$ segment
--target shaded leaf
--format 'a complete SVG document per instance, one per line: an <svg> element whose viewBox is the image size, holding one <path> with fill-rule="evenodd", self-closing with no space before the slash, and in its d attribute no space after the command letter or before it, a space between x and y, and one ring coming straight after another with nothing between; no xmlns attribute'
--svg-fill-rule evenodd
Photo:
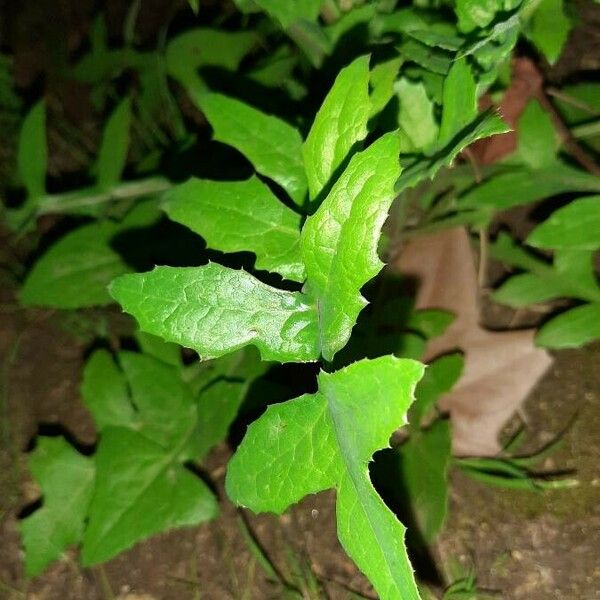
<svg viewBox="0 0 600 600"><path fill-rule="evenodd" d="M67 234L52 246L34 265L27 277L21 291L21 301L26 305L34 305L65 309L69 309L108 304L112 302L107 290L108 283L116 277L130 270L121 257L110 247L110 242L119 229L113 223L99 222L83 226Z"/></svg>
<svg viewBox="0 0 600 600"><path fill-rule="evenodd" d="M25 568L28 575L33 576L40 574L51 562L59 558L67 548L80 542L83 535L85 517L92 494L94 479L94 464L92 460L81 455L62 438L38 437L36 449L29 456L29 468L40 486L43 494L43 505L31 515L24 519L20 525L25 551Z"/></svg>
<svg viewBox="0 0 600 600"><path fill-rule="evenodd" d="M596 195L577 199L557 210L543 223L534 229L527 238L527 243L535 247L555 249L581 249L594 251L600 248L600 195Z"/></svg>
<svg viewBox="0 0 600 600"><path fill-rule="evenodd" d="M298 206L303 204L307 189L307 183L302 160L302 140L299 132L289 124L273 116L268 115L238 100L217 94L203 96L201 107L213 129L215 139L234 147L247 157L259 173L274 180L286 190Z"/></svg>
<svg viewBox="0 0 600 600"><path fill-rule="evenodd" d="M97 161L95 166L96 184L99 189L104 191L109 189L119 182L126 163L130 140L130 130L132 118L131 109L131 99L128 97L122 100L110 116L104 128Z"/></svg>
<svg viewBox="0 0 600 600"><path fill-rule="evenodd" d="M259 6L272 17L281 23L283 28L286 29L295 22L300 20L315 21L318 15L323 0L295 0L291 2L287 0L254 0L254 3Z"/></svg>
<svg viewBox="0 0 600 600"><path fill-rule="evenodd" d="M35 198L45 194L45 181L47 165L46 118L45 104L40 100L29 112L23 122L19 136L17 155L17 168L20 180L26 188L28 197Z"/></svg>
<svg viewBox="0 0 600 600"><path fill-rule="evenodd" d="M301 261L299 242L301 217L281 203L265 184L254 176L246 181L234 182L192 179L172 190L167 196L166 211L171 219L186 226L203 237L209 247L226 252L250 251L256 254L256 268L280 273L283 277L296 281L304 281L304 266Z"/></svg>
<svg viewBox="0 0 600 600"><path fill-rule="evenodd" d="M518 148L519 156L533 169L553 166L556 162L556 156L558 149L558 137L549 114L542 108L538 101L532 100L527 105L518 123Z"/></svg>
<svg viewBox="0 0 600 600"><path fill-rule="evenodd" d="M384 357L372 361L363 360L332 374L320 373L319 392L269 407L266 413L249 427L247 435L229 464L226 482L227 493L233 501L257 512L266 511L280 513L306 495L333 487L337 488L337 513L338 535L344 548L371 581L382 599L417 600L419 596L403 543L404 529L376 493L369 478L367 463L375 451L388 445L390 435L399 424L405 422L405 414L411 402L414 386L423 373L423 366L413 361Z"/></svg>
<svg viewBox="0 0 600 600"><path fill-rule="evenodd" d="M563 0L541 0L531 20L531 26L529 30L526 30L526 35L546 58L550 64L554 64L558 59L566 43L572 25L570 20L565 13L565 5Z"/></svg>
<svg viewBox="0 0 600 600"><path fill-rule="evenodd" d="M588 304L571 309L555 317L543 325L538 332L535 340L537 345L544 347L557 349L562 348L575 348L580 347L600 337L600 302L592 304Z"/></svg>

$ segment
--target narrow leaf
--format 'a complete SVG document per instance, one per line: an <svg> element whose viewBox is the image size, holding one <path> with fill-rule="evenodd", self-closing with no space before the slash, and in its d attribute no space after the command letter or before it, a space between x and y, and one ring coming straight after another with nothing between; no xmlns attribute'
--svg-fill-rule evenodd
<svg viewBox="0 0 600 600"><path fill-rule="evenodd" d="M131 109L131 98L124 98L111 115L104 129L96 167L96 183L98 188L104 191L110 189L119 182L126 163L130 140L130 130L132 118Z"/></svg>
<svg viewBox="0 0 600 600"><path fill-rule="evenodd" d="M575 348L580 347L600 337L600 302L592 304L588 304L574 308L555 317L542 326L538 332L535 341L538 346L557 349L564 348Z"/></svg>
<svg viewBox="0 0 600 600"><path fill-rule="evenodd" d="M281 203L265 184L254 176L246 181L235 182L192 179L171 191L166 198L166 210L170 218L188 227L205 239L209 247L226 252L250 251L256 254L256 268L276 272L288 279L302 282L304 278L304 266L301 261L299 242L301 217Z"/></svg>
<svg viewBox="0 0 600 600"><path fill-rule="evenodd" d="M246 272L229 269L214 263L202 267L192 268L157 267L153 272L123 276L115 280L110 289L111 294L123 307L125 311L135 316L142 330L196 350L203 359L218 357L253 343L259 350L264 360L287 361L312 361L318 359L316 311L300 293L279 290L266 285Z"/></svg>
<svg viewBox="0 0 600 600"><path fill-rule="evenodd" d="M455 62L451 68L444 82L443 93L442 116L438 140L438 144L446 144L458 133L477 117L477 105L476 84L471 70L465 57Z"/></svg>
<svg viewBox="0 0 600 600"><path fill-rule="evenodd" d="M357 59L347 67L341 70L317 114L302 149L311 200L317 197L347 156L355 144L366 136L370 109L368 88L369 82L369 58L365 56Z"/></svg>
<svg viewBox="0 0 600 600"><path fill-rule="evenodd" d="M240 101L218 94L209 94L202 98L201 107L213 129L215 139L234 147L247 157L259 173L274 180L285 189L297 205L302 205L305 199L307 185L302 158L302 140L299 132L289 124L273 116L268 115Z"/></svg>
<svg viewBox="0 0 600 600"><path fill-rule="evenodd" d="M47 163L46 120L46 114L44 102L40 101L31 109L25 118L20 131L17 154L17 167L19 176L27 191L28 197L35 198L44 194L46 189L45 182Z"/></svg>
<svg viewBox="0 0 600 600"><path fill-rule="evenodd" d="M334 487L337 491L337 524L340 541L348 553L371 581L382 600L417 600L419 596L403 542L405 529L396 519L377 494L369 478L367 464L374 452L388 446L391 433L405 421L405 414L411 402L414 386L423 373L423 367L417 362L387 356L373 360L363 360L332 374L319 374L319 392L271 406L261 418L253 423L229 465L226 482L227 493L233 501L257 512L267 511L279 513L306 495Z"/></svg>
<svg viewBox="0 0 600 600"><path fill-rule="evenodd" d="M307 220L302 231L301 243L307 278L307 292L316 302L318 314L321 351L326 360L331 361L334 354L346 344L359 313L367 303L360 293L362 286L379 272L383 265L377 256L377 247L381 229L395 195L393 189L400 170L398 159L399 143L397 132L393 132L382 137L365 150L354 155L346 169L337 181L316 213Z"/></svg>
<svg viewBox="0 0 600 600"><path fill-rule="evenodd" d="M527 238L527 243L535 247L555 249L581 249L594 251L600 248L600 195L596 195L577 199L557 210L543 223L536 228Z"/></svg>

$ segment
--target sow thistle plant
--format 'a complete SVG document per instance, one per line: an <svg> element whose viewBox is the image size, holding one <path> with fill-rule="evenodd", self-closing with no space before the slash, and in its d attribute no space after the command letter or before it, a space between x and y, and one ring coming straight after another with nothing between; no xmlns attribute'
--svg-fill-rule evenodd
<svg viewBox="0 0 600 600"><path fill-rule="evenodd" d="M305 140L293 126L231 98L214 94L203 97L202 106L218 139L244 152L259 174L244 181L190 180L167 193L163 206L170 217L202 235L210 247L229 253L247 249L256 255L256 268L281 275L281 286L273 287L247 271L231 269L214 262L198 267L156 267L152 272L122 275L111 284L110 293L140 324L139 344L143 353L119 352L115 358L102 349L93 354L85 368L82 395L97 424L101 438L93 458L80 455L63 440L41 438L31 457L31 470L42 485L45 505L22 522L28 573L37 574L67 546L82 543L82 564L103 562L142 538L169 528L201 522L215 516L218 507L209 489L184 466L199 459L228 432L250 382L265 370L265 361L298 362L323 361L316 392L271 407L251 426L228 466L226 488L231 501L255 511L280 513L306 495L330 488L336 489L338 534L343 546L383 598L419 598L404 542L405 529L378 495L369 478L368 464L375 452L389 446L390 435L404 423L424 367L418 361L387 356L360 360L334 372L327 366L348 341L358 315L366 304L360 290L384 266L377 254L379 236L400 180L400 134L395 130L372 140L367 126L371 117L369 57L361 57L341 71L322 105ZM506 128L496 116L488 113L458 129L446 157L439 148L422 170L430 176L471 140ZM170 341L197 350L202 362L185 367ZM274 181L290 198L284 204L267 181ZM431 407L436 395L430 393L419 410L421 414ZM77 480L77 495L65 491Z"/></svg>

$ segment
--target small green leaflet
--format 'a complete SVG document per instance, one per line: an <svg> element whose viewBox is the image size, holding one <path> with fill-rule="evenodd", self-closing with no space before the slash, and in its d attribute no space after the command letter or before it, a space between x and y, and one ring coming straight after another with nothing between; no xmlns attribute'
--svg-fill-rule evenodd
<svg viewBox="0 0 600 600"><path fill-rule="evenodd" d="M441 168L451 165L458 154L465 148L477 140L499 134L507 133L510 129L498 115L492 112L487 112L481 114L455 136L451 142L431 156L423 157L405 167L396 185L397 192L413 187L425 179L432 179ZM475 190L481 189L479 185Z"/></svg>
<svg viewBox="0 0 600 600"><path fill-rule="evenodd" d="M218 94L208 94L201 99L201 108L213 128L215 139L234 147L245 155L259 173L272 179L284 188L295 202L301 206L304 202L307 190L307 182L302 159L302 139L299 132L291 125L273 116L268 115L240 101Z"/></svg>
<svg viewBox="0 0 600 600"><path fill-rule="evenodd" d="M130 270L121 257L110 247L110 242L119 230L118 224L99 222L83 226L67 234L51 247L35 264L29 273L21 290L21 300L24 304L65 309L69 309L109 304L111 300L107 290L108 283L116 277Z"/></svg>
<svg viewBox="0 0 600 600"><path fill-rule="evenodd" d="M444 82L443 91L442 116L439 133L438 142L442 146L450 142L450 140L477 117L477 101L476 86L474 78L466 58L462 58L453 64Z"/></svg>
<svg viewBox="0 0 600 600"><path fill-rule="evenodd" d="M554 249L578 249L594 251L600 248L600 195L578 198L557 210L543 223L537 227L527 238L527 243L536 247Z"/></svg>
<svg viewBox="0 0 600 600"><path fill-rule="evenodd" d="M600 302L583 305L569 310L555 317L543 325L538 332L535 339L537 345L548 348L559 349L580 347L590 342L600 338Z"/></svg>
<svg viewBox="0 0 600 600"><path fill-rule="evenodd" d="M378 64L371 69L370 80L370 107L369 117L373 117L383 110L394 95L393 84L397 77L402 61L401 57ZM372 9L372 6L366 6L367 9Z"/></svg>
<svg viewBox="0 0 600 600"><path fill-rule="evenodd" d="M98 189L105 191L111 188L120 181L126 162L130 139L130 130L132 118L131 109L131 99L126 97L115 109L108 120L103 132L102 140L95 167L96 183Z"/></svg>
<svg viewBox="0 0 600 600"><path fill-rule="evenodd" d="M529 30L525 29L526 35L546 58L550 64L554 64L558 59L562 52L572 26L571 22L565 13L565 5L564 0L541 0L531 20L531 26Z"/></svg>
<svg viewBox="0 0 600 600"><path fill-rule="evenodd" d="M307 220L302 231L301 244L307 277L306 291L317 305L319 324L319 346L325 359L331 361L335 353L346 344L358 315L366 303L360 292L361 287L378 273L383 265L376 254L381 229L394 196L394 186L400 171L398 158L399 142L397 131L383 136L365 150L354 155L345 171L336 182L317 212Z"/></svg>
<svg viewBox="0 0 600 600"><path fill-rule="evenodd" d="M181 462L198 458L198 441L195 436L198 416L196 402L191 390L181 379L177 369L150 356L122 351L118 356L122 370L118 369L107 352L99 349L90 359L85 369L82 390L84 401L94 416L101 435L95 458L96 482L89 511L89 521L84 534L81 560L85 566L105 561L142 539L166 529L199 523L216 516L217 504L211 492L202 481L183 466ZM98 385L104 377L104 385Z"/></svg>
<svg viewBox="0 0 600 600"><path fill-rule="evenodd" d="M39 437L34 451L29 456L29 469L42 488L43 506L22 521L20 526L25 550L25 568L28 576L37 576L53 561L59 558L68 547L80 543L83 535L85 519L92 494L94 479L94 464L92 459L82 456L62 438Z"/></svg>
<svg viewBox="0 0 600 600"><path fill-rule="evenodd" d="M136 316L142 330L196 350L203 359L218 357L253 343L259 350L264 360L285 361L314 361L319 357L316 310L300 292L283 291L266 285L248 273L230 269L214 263L202 267L192 268L159 267L148 273L127 275L114 280L110 289L111 294L127 312Z"/></svg>
<svg viewBox="0 0 600 600"><path fill-rule="evenodd" d="M458 199L458 205L460 209L485 207L495 210L503 210L517 206L527 204L566 192L600 192L600 178L557 161L551 166L534 170L526 168L515 168L491 177L469 191Z"/></svg>
<svg viewBox="0 0 600 600"><path fill-rule="evenodd" d="M45 102L41 101L34 105L25 118L20 132L17 153L17 167L19 176L27 192L28 198L36 198L45 194L45 181L47 165L46 118Z"/></svg>
<svg viewBox="0 0 600 600"><path fill-rule="evenodd" d="M355 144L365 138L370 109L368 90L369 74L369 58L365 56L354 61L347 67L341 70L317 114L302 149L303 158L311 199L315 199L323 189L349 154Z"/></svg>
<svg viewBox="0 0 600 600"><path fill-rule="evenodd" d="M417 526L425 540L429 542L433 540L443 526L447 512L448 496L448 484L447 477L451 456L451 438L450 421L443 419L438 419L426 429L412 432L408 440L396 450L401 479L395 483L405 488L403 492L408 500Z"/></svg>
<svg viewBox="0 0 600 600"><path fill-rule="evenodd" d="M435 120L433 103L428 97L425 86L422 82L412 82L406 78L401 78L394 85L394 90L399 100L398 123L401 129L405 141L400 149L402 153L412 153L416 151L425 152L431 148L438 136L438 126Z"/></svg>
<svg viewBox="0 0 600 600"><path fill-rule="evenodd" d="M558 139L555 127L549 115L536 100L532 100L527 105L518 123L518 155L531 169L550 167L556 163L556 156L558 149Z"/></svg>
<svg viewBox="0 0 600 600"><path fill-rule="evenodd" d="M338 536L346 551L371 581L382 600L418 600L419 596L403 542L405 530L377 494L370 480L367 464L375 451L388 446L391 433L405 421L405 415L412 401L414 388L423 373L423 366L415 361L387 356L373 360L363 360L332 374L319 374L319 392L270 406L265 414L251 425L242 443L229 464L226 481L227 493L233 501L254 511L280 513L306 495L331 488L337 489L337 516Z"/></svg>
<svg viewBox="0 0 600 600"><path fill-rule="evenodd" d="M600 301L600 287L595 278L592 251L574 249L559 250L555 253L553 266L522 248L506 234L502 233L490 247L490 255L498 260L527 271L511 277L496 290L493 295L494 300L514 307L518 307L562 297L571 297L593 302Z"/></svg>
<svg viewBox="0 0 600 600"><path fill-rule="evenodd" d="M247 180L233 182L192 179L177 187L166 196L166 211L171 219L186 226L203 237L209 247L225 252L251 251L256 254L256 268L276 272L288 279L300 282L304 281L304 268L300 254L300 227L301 217L283 204L258 177L254 176Z"/></svg>

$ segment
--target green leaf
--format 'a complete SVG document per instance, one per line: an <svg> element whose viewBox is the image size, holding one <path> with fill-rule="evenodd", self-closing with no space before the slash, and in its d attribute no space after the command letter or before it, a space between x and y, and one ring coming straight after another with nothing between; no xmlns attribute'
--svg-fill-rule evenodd
<svg viewBox="0 0 600 600"><path fill-rule="evenodd" d="M558 149L558 137L550 116L541 106L538 101L532 100L527 105L519 121L518 128L518 150L520 157L530 167L534 169L546 167L550 167L556 163L556 156Z"/></svg>
<svg viewBox="0 0 600 600"><path fill-rule="evenodd" d="M455 319L455 315L449 311L438 309L421 309L412 311L406 324L406 327L417 331L425 337L429 339L442 335L444 332Z"/></svg>
<svg viewBox="0 0 600 600"><path fill-rule="evenodd" d="M26 305L46 306L54 308L69 309L108 304L113 302L106 288L112 279L130 270L123 260L110 246L110 242L119 229L113 224L100 222L83 226L67 234L52 246L35 264L29 273L21 290L21 301Z"/></svg>
<svg viewBox="0 0 600 600"><path fill-rule="evenodd" d="M408 39L401 44L398 49L400 55L403 59L412 61L424 68L425 70L446 76L452 64L451 54L441 49L431 47L414 39Z"/></svg>
<svg viewBox="0 0 600 600"><path fill-rule="evenodd" d="M341 70L317 114L303 147L302 151L311 199L317 197L346 158L355 144L365 138L370 109L368 85L369 81L369 58L365 56L357 59L347 67Z"/></svg>
<svg viewBox="0 0 600 600"><path fill-rule="evenodd" d="M96 455L96 483L89 513L89 522L85 532L82 551L82 563L86 566L107 560L142 539L170 528L196 524L214 517L217 511L217 504L211 492L200 479L181 465L185 461L197 458L199 441L196 435L198 418L196 401L189 387L181 380L178 369L150 356L131 352L121 352L118 356L130 395L124 402L128 406L121 409L126 419L119 423L117 418L102 427L100 441ZM103 415L102 409L117 405L118 400L104 395L105 404L101 405L102 398L95 397L96 408ZM133 424L130 417L132 407L135 407Z"/></svg>
<svg viewBox="0 0 600 600"><path fill-rule="evenodd" d="M295 0L291 2L288 0L254 0L254 3L259 6L272 17L280 22L281 26L285 29L297 21L303 20L312 21L316 21L323 0Z"/></svg>
<svg viewBox="0 0 600 600"><path fill-rule="evenodd" d="M205 28L196 28L184 32L170 40L167 46L165 56L167 72L185 88L197 105L201 97L209 91L199 74L198 69L205 66L221 67L230 71L236 71L244 56L258 43L259 38L255 32L249 31L228 32Z"/></svg>
<svg viewBox="0 0 600 600"><path fill-rule="evenodd" d="M28 576L37 576L53 561L59 558L65 549L80 542L83 535L85 517L91 497L94 479L94 465L92 460L79 454L62 438L39 437L34 451L29 456L29 469L41 488L43 497L43 505L31 515L24 519L20 525L25 551L25 569Z"/></svg>
<svg viewBox="0 0 600 600"><path fill-rule="evenodd" d="M268 115L240 101L218 94L209 94L202 98L201 107L213 129L215 139L234 147L247 157L259 173L274 180L286 190L296 204L303 205L307 190L307 183L302 160L302 139L299 132L289 124L273 116Z"/></svg>
<svg viewBox="0 0 600 600"><path fill-rule="evenodd" d="M600 302L592 304L588 304L574 308L555 317L542 326L538 332L535 341L538 346L555 349L580 347L587 343L600 338Z"/></svg>
<svg viewBox="0 0 600 600"><path fill-rule="evenodd" d="M359 294L362 286L379 272L383 265L377 256L377 247L381 229L395 195L393 189L399 174L398 152L399 144L397 132L392 132L380 138L365 150L354 155L345 170L336 182L316 213L307 219L301 234L301 247L307 275L307 292L317 305L319 330L319 346L325 359L331 361L334 354L346 344L359 313L366 304L366 300Z"/></svg>
<svg viewBox="0 0 600 600"><path fill-rule="evenodd" d="M457 0L455 9L459 22L459 28L463 31L468 32L478 27L483 28L490 24L498 11L504 8L502 0Z"/></svg>
<svg viewBox="0 0 600 600"><path fill-rule="evenodd" d="M202 457L216 444L225 438L232 423L236 417L240 408L253 381L267 370L269 364L261 361L258 353L251 348L247 348L217 360L221 362L214 378L201 392L198 399L198 426L196 436L198 440L197 444L198 458Z"/></svg>
<svg viewBox="0 0 600 600"><path fill-rule="evenodd" d="M596 192L600 191L600 179L596 176L571 167L557 161L551 166L536 170L522 169L517 168L494 176L474 188L459 198L458 204L461 209L486 207L496 210L504 210L517 206L527 204L566 192L585 191Z"/></svg>
<svg viewBox="0 0 600 600"><path fill-rule="evenodd" d="M203 237L209 247L226 252L250 251L256 254L256 268L276 272L289 280L304 281L304 266L301 261L299 241L301 217L281 203L265 184L254 176L246 181L233 182L192 179L174 188L166 197L166 211L171 219L186 226Z"/></svg>
<svg viewBox="0 0 600 600"><path fill-rule="evenodd" d="M510 130L504 121L497 115L489 111L480 115L457 135L450 143L430 157L422 157L405 168L396 185L396 191L400 192L408 188L413 187L425 179L432 179L441 168L450 166L458 154L472 143L480 139L499 134L506 133Z"/></svg>
<svg viewBox="0 0 600 600"><path fill-rule="evenodd" d="M174 343L166 342L159 337L137 330L134 334L134 336L142 352L160 360L165 363L179 368L183 368L181 350L180 346Z"/></svg>
<svg viewBox="0 0 600 600"><path fill-rule="evenodd" d="M84 368L81 389L81 394L84 404L92 414L97 428L100 431L109 426L121 426L134 427L137 419L134 408L129 399L129 392L125 376L115 363L111 355L108 351L101 349L94 352L88 360Z"/></svg>
<svg viewBox="0 0 600 600"><path fill-rule="evenodd" d="M128 97L121 101L108 120L103 132L103 136L95 169L97 187L103 191L108 190L119 182L126 163L130 140L130 130L132 118L131 109L131 99Z"/></svg>
<svg viewBox="0 0 600 600"><path fill-rule="evenodd" d="M448 469L451 458L451 433L449 421L440 419L424 430L411 433L410 438L396 450L400 462L401 478L396 485L402 485L418 528L427 543L432 541L442 528L446 517L448 501Z"/></svg>
<svg viewBox="0 0 600 600"><path fill-rule="evenodd" d="M126 275L115 280L110 287L111 294L127 312L136 316L142 330L196 350L203 359L218 357L253 343L259 350L264 360L285 361L314 361L319 357L316 310L301 293L275 289L264 284L246 272L233 270L214 263L202 267L192 268L158 267L150 273Z"/></svg>
<svg viewBox="0 0 600 600"><path fill-rule="evenodd" d="M344 548L373 584L382 600L417 600L419 596L403 542L405 530L377 494L370 481L367 464L375 451L388 446L391 433L405 421L405 414L411 402L414 386L423 373L423 366L416 362L387 356L373 360L363 360L332 374L320 373L319 392L269 407L265 414L251 425L242 443L229 464L226 481L226 490L231 500L256 512L266 511L280 513L306 495L336 487L338 536Z"/></svg>
<svg viewBox="0 0 600 600"><path fill-rule="evenodd" d="M543 55L544 55L550 64L554 64L559 58L567 40L572 25L570 20L565 13L565 6L563 0L541 0L531 20L531 29L525 32L529 38Z"/></svg>
<svg viewBox="0 0 600 600"><path fill-rule="evenodd" d="M46 118L45 104L40 100L29 112L25 118L20 131L17 154L17 168L20 179L26 189L29 198L36 198L45 194L45 182L47 163Z"/></svg>
<svg viewBox="0 0 600 600"><path fill-rule="evenodd" d="M600 248L600 195L578 198L557 210L543 223L534 229L527 239L527 243L535 247L555 249L582 249L595 251Z"/></svg>
<svg viewBox="0 0 600 600"><path fill-rule="evenodd" d="M197 477L180 464L180 454L183 445L189 443L188 437L169 448L165 448L136 431L120 427L108 427L103 433L96 455L97 481L90 509L90 519L85 532L81 557L82 565L87 566L106 561L138 541L158 532L173 528L194 525L212 518L217 515L217 504L208 487Z"/></svg>
<svg viewBox="0 0 600 600"><path fill-rule="evenodd" d="M464 366L464 359L461 353L453 353L441 357L432 362L427 368L423 379L419 382L415 394L415 401L412 406L409 415L410 424L413 429L418 429L421 425L424 418L442 395L450 391L456 383L462 374Z"/></svg>
<svg viewBox="0 0 600 600"><path fill-rule="evenodd" d="M438 140L438 144L445 145L458 133L477 117L477 99L475 79L465 57L455 62L451 68L444 82L443 93L442 116Z"/></svg>
<svg viewBox="0 0 600 600"><path fill-rule="evenodd" d="M505 282L494 292L492 297L494 301L511 306L516 308L547 301L559 297L568 295L563 288L557 287L553 279L529 273L523 273L511 277Z"/></svg>
<svg viewBox="0 0 600 600"><path fill-rule="evenodd" d="M371 107L369 117L373 117L383 110L394 95L393 85L397 77L402 62L402 58L395 58L379 64L372 68L370 76L370 85L371 89L369 98ZM368 6L365 8L372 8Z"/></svg>
<svg viewBox="0 0 600 600"><path fill-rule="evenodd" d="M427 151L436 141L438 134L438 128L433 112L434 108L433 103L428 96L424 85L420 82L413 83L406 78L401 78L394 86L394 90L399 100L398 122L402 131L411 142L400 149L404 154L416 151Z"/></svg>

